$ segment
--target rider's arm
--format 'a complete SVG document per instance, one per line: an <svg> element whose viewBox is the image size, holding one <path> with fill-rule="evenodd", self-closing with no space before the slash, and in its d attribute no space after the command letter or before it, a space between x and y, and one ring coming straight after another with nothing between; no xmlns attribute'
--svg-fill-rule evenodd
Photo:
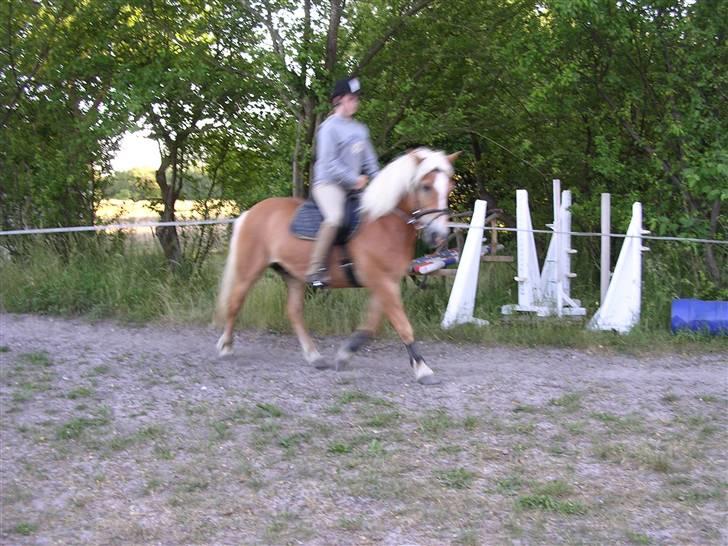
<svg viewBox="0 0 728 546"><path fill-rule="evenodd" d="M339 156L335 134L331 126L322 126L317 135L317 161L320 162L321 170L317 177L321 180L337 183L348 187L352 187L356 184L358 173L353 172Z"/></svg>
<svg viewBox="0 0 728 546"><path fill-rule="evenodd" d="M365 143L363 165L363 172L369 176L370 180L374 178L380 172L378 159L369 135L369 131L367 129L367 136Z"/></svg>

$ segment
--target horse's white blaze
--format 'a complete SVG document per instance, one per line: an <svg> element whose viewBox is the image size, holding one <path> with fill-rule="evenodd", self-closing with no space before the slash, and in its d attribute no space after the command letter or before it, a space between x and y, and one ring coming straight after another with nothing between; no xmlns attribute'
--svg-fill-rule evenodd
<svg viewBox="0 0 728 546"><path fill-rule="evenodd" d="M432 375L435 373L426 365L424 361L420 360L414 363L414 369L415 379L419 381L421 378Z"/></svg>
<svg viewBox="0 0 728 546"><path fill-rule="evenodd" d="M450 181L450 177L443 172L438 172L435 179L434 187L438 195L438 207L440 210L444 210L448 208L448 200ZM436 221L442 232L447 233L447 217L443 215L439 217Z"/></svg>

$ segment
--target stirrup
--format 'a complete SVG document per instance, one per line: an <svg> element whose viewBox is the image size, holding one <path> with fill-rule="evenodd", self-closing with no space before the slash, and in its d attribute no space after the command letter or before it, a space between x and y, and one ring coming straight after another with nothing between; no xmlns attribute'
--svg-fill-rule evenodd
<svg viewBox="0 0 728 546"><path fill-rule="evenodd" d="M316 273L311 274L306 277L306 282L314 288L324 288L328 287L330 280L327 274L327 270L324 268L322 268L315 272Z"/></svg>

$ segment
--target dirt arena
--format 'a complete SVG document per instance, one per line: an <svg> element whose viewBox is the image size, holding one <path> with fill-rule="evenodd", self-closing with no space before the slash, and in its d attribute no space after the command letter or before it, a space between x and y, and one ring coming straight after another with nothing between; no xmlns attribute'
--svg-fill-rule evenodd
<svg viewBox="0 0 728 546"><path fill-rule="evenodd" d="M724 354L632 354L562 349L498 347L422 342L420 350L444 383L429 388L414 384L403 345L393 340L377 340L355 357L347 372L319 371L305 364L294 337L249 331L237 333L234 356L217 359L214 349L219 332L211 328L161 325L132 326L115 322L0 314L0 544L213 544L408 545L485 544L724 544L728 541L726 499L728 460L728 356ZM321 353L331 358L342 339L319 339Z"/></svg>

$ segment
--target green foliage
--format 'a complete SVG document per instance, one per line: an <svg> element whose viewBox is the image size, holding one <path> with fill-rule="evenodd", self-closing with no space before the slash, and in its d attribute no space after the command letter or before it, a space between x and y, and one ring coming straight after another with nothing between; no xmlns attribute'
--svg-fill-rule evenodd
<svg viewBox="0 0 728 546"><path fill-rule="evenodd" d="M4 311L84 315L134 321L161 320L175 322L208 324L212 317L225 255L216 253L198 268L170 272L163 257L154 249L118 236L67 237L65 253L59 253L52 242L39 240L28 248L26 254L0 260L0 306ZM674 268L675 256L662 256L656 250L646 255L643 302L640 325L626 336L586 331L583 320L538 319L530 317L502 317L499 305L516 302L517 295L510 264L484 264L480 278L474 315L491 320L491 326L484 328L467 325L443 331L440 325L452 280L431 278L423 289L408 280L403 281L402 290L407 313L419 338L465 341L478 343L582 347L609 346L619 350L652 350L656 347L725 349L726 338L691 335L673 336L669 331L671 301L676 297L725 296L711 291L698 292L691 276L691 263L684 259ZM304 318L311 331L324 335L349 335L358 325L366 308L367 292L362 289L309 292L306 297ZM285 309L286 285L275 273L267 273L252 290L238 319L238 327L291 332ZM445 412L432 412L422 421L423 431L435 434L456 424ZM568 412L578 408L580 397L574 394L553 400L553 407ZM589 312L596 310L598 287L591 296L587 293L583 300ZM340 403L347 403L357 399L356 393L349 393ZM383 336L397 336L388 324L383 329ZM578 277L588 277L593 271L577 269ZM694 272L697 283L703 277Z"/></svg>

